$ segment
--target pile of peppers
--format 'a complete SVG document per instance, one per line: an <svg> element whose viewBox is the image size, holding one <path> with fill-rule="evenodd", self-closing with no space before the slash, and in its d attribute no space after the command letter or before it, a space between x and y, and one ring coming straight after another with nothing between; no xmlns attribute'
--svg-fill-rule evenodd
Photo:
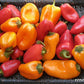
<svg viewBox="0 0 84 84"><path fill-rule="evenodd" d="M41 11L41 16L37 7L34 3L26 3L21 9L21 11L18 10L15 5L9 4L3 8L1 9L0 7L0 76L8 77L12 76L19 71L20 75L27 79L34 80L39 78L42 77L44 71L47 75L57 78L62 79L71 79L79 76L81 72L81 68L82 69L84 70L84 33L84 15L80 17L76 10L69 4L67 3L62 4L60 7L56 6L55 5L55 0L53 2L53 4L49 4L44 6ZM67 21L68 23L74 23L70 31L68 28ZM60 19L61 15L66 21L64 22L60 20Z"/></svg>

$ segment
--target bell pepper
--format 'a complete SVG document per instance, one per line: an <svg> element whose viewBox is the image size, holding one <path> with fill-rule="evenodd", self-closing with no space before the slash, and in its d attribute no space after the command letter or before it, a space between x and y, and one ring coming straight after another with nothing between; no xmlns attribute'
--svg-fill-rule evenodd
<svg viewBox="0 0 84 84"><path fill-rule="evenodd" d="M54 58L55 56L56 47L59 41L59 34L57 33L49 32L49 33L46 37L45 35L44 41L45 47L47 51L45 55L44 53L43 60L43 61L48 60L50 60Z"/></svg>
<svg viewBox="0 0 84 84"><path fill-rule="evenodd" d="M72 57L71 52L73 48L74 44L73 45L73 40L72 35L71 35L69 30L66 30L60 38L59 45L57 47L56 53L58 58L61 59L65 59L63 60L70 59Z"/></svg>
<svg viewBox="0 0 84 84"><path fill-rule="evenodd" d="M23 58L23 61L24 63L30 62L30 61L40 61L46 52L46 50L45 47L43 46L44 45L41 41L37 41L37 43L39 43L39 44L36 44L32 46L25 53ZM40 44L41 43L41 44ZM43 45L42 44L43 44Z"/></svg>
<svg viewBox="0 0 84 84"><path fill-rule="evenodd" d="M77 62L77 64L78 62L83 70L84 68L84 44L79 44L81 45L77 45L73 48L72 53L72 54L74 58Z"/></svg>
<svg viewBox="0 0 84 84"><path fill-rule="evenodd" d="M37 40L39 40L43 41L45 36L47 35L50 30L51 32L54 27L54 25L50 20L49 22L46 18L44 21L40 22L36 29L37 31Z"/></svg>
<svg viewBox="0 0 84 84"><path fill-rule="evenodd" d="M77 12L70 4L66 3L64 4L62 4L60 8L61 8L61 13L64 19L72 23L75 23L79 18L79 16Z"/></svg>
<svg viewBox="0 0 84 84"><path fill-rule="evenodd" d="M0 32L0 37L5 33L1 32Z"/></svg>
<svg viewBox="0 0 84 84"><path fill-rule="evenodd" d="M5 62L2 64L1 63L0 74L1 75L3 75L5 77L9 77L15 74L17 71L20 64L20 61L18 60L12 60Z"/></svg>
<svg viewBox="0 0 84 84"><path fill-rule="evenodd" d="M14 47L12 48L16 47L16 33L14 32L7 32L3 34L0 38L0 47L1 49L5 49L10 47Z"/></svg>
<svg viewBox="0 0 84 84"><path fill-rule="evenodd" d="M70 32L73 34L78 34L84 32L84 23L83 25L84 21L84 14L72 27Z"/></svg>
<svg viewBox="0 0 84 84"><path fill-rule="evenodd" d="M77 45L84 44L84 34L77 34L74 38L75 45Z"/></svg>
<svg viewBox="0 0 84 84"><path fill-rule="evenodd" d="M11 10L12 14L12 17L17 17L21 18L21 13L20 12L16 7L16 6L10 4L6 6Z"/></svg>
<svg viewBox="0 0 84 84"><path fill-rule="evenodd" d="M59 21L55 26L52 31L52 32L59 33L57 34L61 35L67 30L67 26L66 23L68 22Z"/></svg>
<svg viewBox="0 0 84 84"><path fill-rule="evenodd" d="M11 18L6 21L2 24L1 25L1 30L5 32L10 32L8 31L17 32L18 31L21 25L21 19L18 17L13 17L15 18Z"/></svg>
<svg viewBox="0 0 84 84"><path fill-rule="evenodd" d="M35 27L29 23L24 23L20 28L17 33L17 46L18 46L20 50L25 50L29 48L34 44L36 40L37 34Z"/></svg>
<svg viewBox="0 0 84 84"><path fill-rule="evenodd" d="M13 54L12 52L11 57L13 59L15 59L19 58L23 56L24 52L17 47L16 46L13 50Z"/></svg>
<svg viewBox="0 0 84 84"><path fill-rule="evenodd" d="M50 61L45 61L43 65L44 71L50 76L62 79L71 79L76 77L79 76L81 70L80 65L75 62L77 61L71 60L48 60Z"/></svg>
<svg viewBox="0 0 84 84"><path fill-rule="evenodd" d="M56 6L55 5L55 0L53 1L53 5L47 4L49 5L45 5L42 9L41 13L40 22L41 22L46 19L50 21L55 25L59 19L61 15L61 11L60 7Z"/></svg>
<svg viewBox="0 0 84 84"><path fill-rule="evenodd" d="M43 70L42 63L39 61L34 61L24 64L22 64L20 65L18 71L19 69L20 75L21 75L26 78L29 79L35 80L36 79L40 78L43 74Z"/></svg>
<svg viewBox="0 0 84 84"><path fill-rule="evenodd" d="M35 7L37 6L32 3L28 3L22 7L21 10L21 17L22 23L26 23L27 22L33 24L34 24L38 23L39 19L39 12L37 7Z"/></svg>
<svg viewBox="0 0 84 84"><path fill-rule="evenodd" d="M0 25L10 18L12 17L12 13L10 9L6 7L1 10L0 11Z"/></svg>

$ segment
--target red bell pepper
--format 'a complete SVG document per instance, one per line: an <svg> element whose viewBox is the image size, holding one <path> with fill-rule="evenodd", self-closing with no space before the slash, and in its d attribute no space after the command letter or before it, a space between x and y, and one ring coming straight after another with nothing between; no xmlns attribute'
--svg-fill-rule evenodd
<svg viewBox="0 0 84 84"><path fill-rule="evenodd" d="M47 19L39 23L38 27L36 28L37 32L37 40L39 40L43 41L45 36L47 35L50 30L51 32L54 27L54 24L50 21L48 21Z"/></svg>
<svg viewBox="0 0 84 84"><path fill-rule="evenodd" d="M74 37L75 45L77 45L84 44L84 34L78 34Z"/></svg>
<svg viewBox="0 0 84 84"><path fill-rule="evenodd" d="M3 75L5 77L9 77L15 74L17 71L20 64L20 61L18 60L12 60L5 62L2 64L1 63L0 74L1 75Z"/></svg>
<svg viewBox="0 0 84 84"><path fill-rule="evenodd" d="M70 32L73 34L78 34L84 32L84 14L72 27Z"/></svg>
<svg viewBox="0 0 84 84"><path fill-rule="evenodd" d="M42 45L43 44L43 43L40 41L36 42L39 43L40 42L42 43L42 44L40 44L36 44L29 48L25 53L23 58L23 62L26 63L32 61L38 61L42 59L42 57L46 52L46 50L44 46Z"/></svg>
<svg viewBox="0 0 84 84"><path fill-rule="evenodd" d="M53 29L52 32L59 33L57 34L61 35L67 30L67 26L65 22L61 21L59 21Z"/></svg>
<svg viewBox="0 0 84 84"><path fill-rule="evenodd" d="M79 16L75 9L69 4L67 3L63 4L62 4L60 8L61 8L61 12L64 19L72 23L75 23L79 18Z"/></svg>
<svg viewBox="0 0 84 84"><path fill-rule="evenodd" d="M60 41L58 47L57 45L56 53L58 58L61 59L65 59L63 60L70 59L72 57L71 52L73 48L74 44L73 43L73 38L69 30L66 30L60 38Z"/></svg>
<svg viewBox="0 0 84 84"><path fill-rule="evenodd" d="M16 7L16 6L10 4L6 6L11 10L12 14L12 17L17 17L21 18L21 16L20 12Z"/></svg>
<svg viewBox="0 0 84 84"><path fill-rule="evenodd" d="M12 17L12 13L10 9L6 7L1 10L0 11L0 25L10 18Z"/></svg>
<svg viewBox="0 0 84 84"><path fill-rule="evenodd" d="M11 58L14 59L21 58L19 57L23 56L23 51L21 50L17 47L16 46L13 50L15 51L11 54Z"/></svg>

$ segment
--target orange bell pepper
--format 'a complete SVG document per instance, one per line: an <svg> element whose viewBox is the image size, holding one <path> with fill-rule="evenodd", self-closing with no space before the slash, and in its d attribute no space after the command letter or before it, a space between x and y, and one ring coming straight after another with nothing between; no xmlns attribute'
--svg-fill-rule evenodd
<svg viewBox="0 0 84 84"><path fill-rule="evenodd" d="M44 71L49 75L53 77L59 78L62 79L71 79L76 77L79 76L81 70L80 65L77 64L76 61L72 60L48 60L50 61L45 61L43 65ZM25 70L26 70L26 69L25 68Z"/></svg>
<svg viewBox="0 0 84 84"><path fill-rule="evenodd" d="M72 54L74 58L77 62L77 64L78 62L83 70L84 68L84 44L80 44L82 45L77 45L73 48L72 53Z"/></svg>
<svg viewBox="0 0 84 84"><path fill-rule="evenodd" d="M56 47L59 41L59 34L57 33L49 32L49 33L46 37L45 35L44 41L45 47L47 51L46 54L45 53L42 59L43 61L48 60L50 60L54 58L55 56Z"/></svg>
<svg viewBox="0 0 84 84"><path fill-rule="evenodd" d="M14 17L16 18L11 18L6 21L2 24L1 25L1 30L5 32L10 32L8 31L17 32L21 25L21 19L18 17Z"/></svg>
<svg viewBox="0 0 84 84"><path fill-rule="evenodd" d="M43 70L42 63L39 61L33 61L25 64L21 64L19 67L19 69L20 75L21 75L26 78L29 79L36 79L40 78L43 74Z"/></svg>
<svg viewBox="0 0 84 84"><path fill-rule="evenodd" d="M20 28L17 33L17 44L19 48L19 49L24 50L25 50L31 47L35 42L37 35L37 33L35 27L29 23L24 23Z"/></svg>
<svg viewBox="0 0 84 84"><path fill-rule="evenodd" d="M60 7L55 6L55 0L54 0L53 5L47 4L49 5L44 6L42 9L40 20L40 22L41 22L46 19L52 22L53 22L54 26L56 24L59 19L61 15L61 11Z"/></svg>
<svg viewBox="0 0 84 84"><path fill-rule="evenodd" d="M28 3L22 7L21 10L21 15L22 23L26 23L27 22L33 24L34 24L38 23L39 19L39 12L37 7L32 3Z"/></svg>
<svg viewBox="0 0 84 84"><path fill-rule="evenodd" d="M16 42L17 44L16 39L16 33L14 32L7 32L3 34L0 38L0 47L1 49L5 49L11 47L16 47Z"/></svg>

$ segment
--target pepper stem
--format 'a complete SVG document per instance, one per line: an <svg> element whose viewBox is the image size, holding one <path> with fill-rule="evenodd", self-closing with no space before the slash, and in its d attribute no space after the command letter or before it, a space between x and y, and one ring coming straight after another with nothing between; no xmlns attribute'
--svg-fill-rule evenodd
<svg viewBox="0 0 84 84"><path fill-rule="evenodd" d="M3 74L3 72L0 68L0 76L4 75Z"/></svg>
<svg viewBox="0 0 84 84"><path fill-rule="evenodd" d="M69 22L67 21L63 22L66 24Z"/></svg>
<svg viewBox="0 0 84 84"><path fill-rule="evenodd" d="M53 0L53 4L55 7L55 0Z"/></svg>
<svg viewBox="0 0 84 84"><path fill-rule="evenodd" d="M46 54L47 51L45 47L43 47L42 50L41 54L43 57L45 53Z"/></svg>
<svg viewBox="0 0 84 84"><path fill-rule="evenodd" d="M71 58L71 54L70 56L69 51L65 50L63 50L60 52L60 56L64 58Z"/></svg>
<svg viewBox="0 0 84 84"><path fill-rule="evenodd" d="M75 49L76 52L81 53L83 51L84 47L80 46L77 46Z"/></svg>
<svg viewBox="0 0 84 84"><path fill-rule="evenodd" d="M20 28L21 24L22 24L20 20L19 21L18 18L16 23L18 28Z"/></svg>
<svg viewBox="0 0 84 84"><path fill-rule="evenodd" d="M48 32L48 36L50 36L54 34L54 32Z"/></svg>
<svg viewBox="0 0 84 84"><path fill-rule="evenodd" d="M36 68L38 70L39 74L43 72L43 68L41 64L38 64Z"/></svg>
<svg viewBox="0 0 84 84"><path fill-rule="evenodd" d="M6 50L4 51L9 52L14 48L12 46L7 48L6 49Z"/></svg>
<svg viewBox="0 0 84 84"><path fill-rule="evenodd" d="M81 72L81 68L79 64L77 62L76 67L76 69L80 72Z"/></svg>
<svg viewBox="0 0 84 84"><path fill-rule="evenodd" d="M45 45L42 41L38 40L37 40L36 43L38 44L42 44L44 47Z"/></svg>

